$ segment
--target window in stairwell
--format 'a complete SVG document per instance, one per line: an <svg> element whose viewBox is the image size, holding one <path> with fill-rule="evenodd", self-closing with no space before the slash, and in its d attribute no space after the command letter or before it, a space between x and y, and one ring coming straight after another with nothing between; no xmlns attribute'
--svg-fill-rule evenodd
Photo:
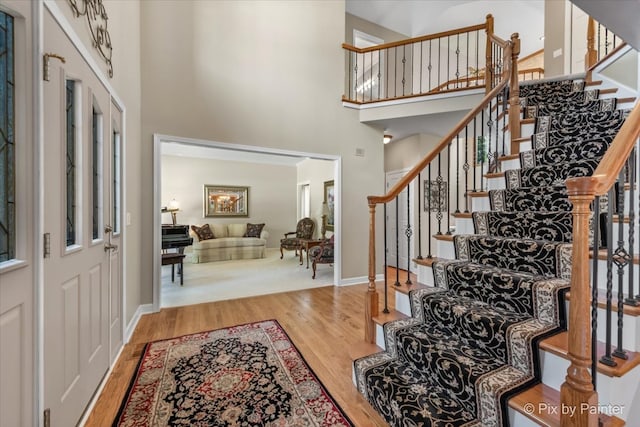
<svg viewBox="0 0 640 427"><path fill-rule="evenodd" d="M16 254L15 181L15 134L14 130L15 120L14 87L14 34L13 17L0 11L0 262L7 261L15 258Z"/></svg>
<svg viewBox="0 0 640 427"><path fill-rule="evenodd" d="M311 216L310 215L310 185L307 183L299 185L299 193L298 198L299 202L298 211L298 217L299 219Z"/></svg>

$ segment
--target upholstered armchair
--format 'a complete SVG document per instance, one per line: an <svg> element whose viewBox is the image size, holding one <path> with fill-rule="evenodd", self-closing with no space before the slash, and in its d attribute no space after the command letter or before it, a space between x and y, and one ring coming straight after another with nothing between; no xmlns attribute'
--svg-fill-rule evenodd
<svg viewBox="0 0 640 427"><path fill-rule="evenodd" d="M312 278L315 279L316 273L316 264L334 264L334 234L330 238L325 240L324 242L317 246L312 247L309 251L309 257L312 261L312 266L313 274Z"/></svg>
<svg viewBox="0 0 640 427"><path fill-rule="evenodd" d="M300 247L300 241L305 240L312 239L315 228L315 222L310 218L306 217L298 221L296 228L297 231L285 233L285 237L281 240L280 244L281 260L283 257L283 250L295 250L296 256Z"/></svg>

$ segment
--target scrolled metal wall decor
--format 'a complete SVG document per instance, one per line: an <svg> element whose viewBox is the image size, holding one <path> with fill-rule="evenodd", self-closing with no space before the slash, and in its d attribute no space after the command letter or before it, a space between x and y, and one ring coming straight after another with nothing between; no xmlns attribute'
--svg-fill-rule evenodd
<svg viewBox="0 0 640 427"><path fill-rule="evenodd" d="M112 52L112 47L109 33L107 27L108 17L102 0L67 0L76 17L86 16L93 42L94 49L96 48L107 64L109 77L113 77Z"/></svg>

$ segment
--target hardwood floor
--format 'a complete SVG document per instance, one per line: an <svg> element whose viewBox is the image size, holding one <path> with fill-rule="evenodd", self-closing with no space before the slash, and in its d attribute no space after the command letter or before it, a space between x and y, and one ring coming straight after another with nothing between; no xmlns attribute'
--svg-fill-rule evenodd
<svg viewBox="0 0 640 427"><path fill-rule="evenodd" d="M248 298L163 309L159 312L142 316L130 341L125 347L85 425L89 426L110 426L115 417L140 357L144 344L152 341L267 319L277 319L316 374L356 426L388 426L357 391L352 382L352 357L359 352L370 350L363 344L364 303L366 284L342 287L327 287ZM389 275L390 284L395 281L395 269ZM406 277L406 272L401 272L401 277ZM389 303L393 308L393 297ZM380 301L384 300L381 292Z"/></svg>

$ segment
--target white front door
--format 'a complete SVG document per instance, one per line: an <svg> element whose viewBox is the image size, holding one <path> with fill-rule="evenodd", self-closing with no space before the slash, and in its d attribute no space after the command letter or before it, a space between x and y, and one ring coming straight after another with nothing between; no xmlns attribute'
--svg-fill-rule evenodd
<svg viewBox="0 0 640 427"><path fill-rule="evenodd" d="M110 94L59 27L46 8L44 14L44 51L64 57L64 62L52 57L49 61L49 80L43 84L45 137L44 146L44 218L45 246L49 249L43 265L44 289L44 405L50 412L51 425L68 427L77 424L105 373L114 354L110 333L120 328L121 316L119 286L111 287L112 268L119 269L113 234L113 120Z"/></svg>

